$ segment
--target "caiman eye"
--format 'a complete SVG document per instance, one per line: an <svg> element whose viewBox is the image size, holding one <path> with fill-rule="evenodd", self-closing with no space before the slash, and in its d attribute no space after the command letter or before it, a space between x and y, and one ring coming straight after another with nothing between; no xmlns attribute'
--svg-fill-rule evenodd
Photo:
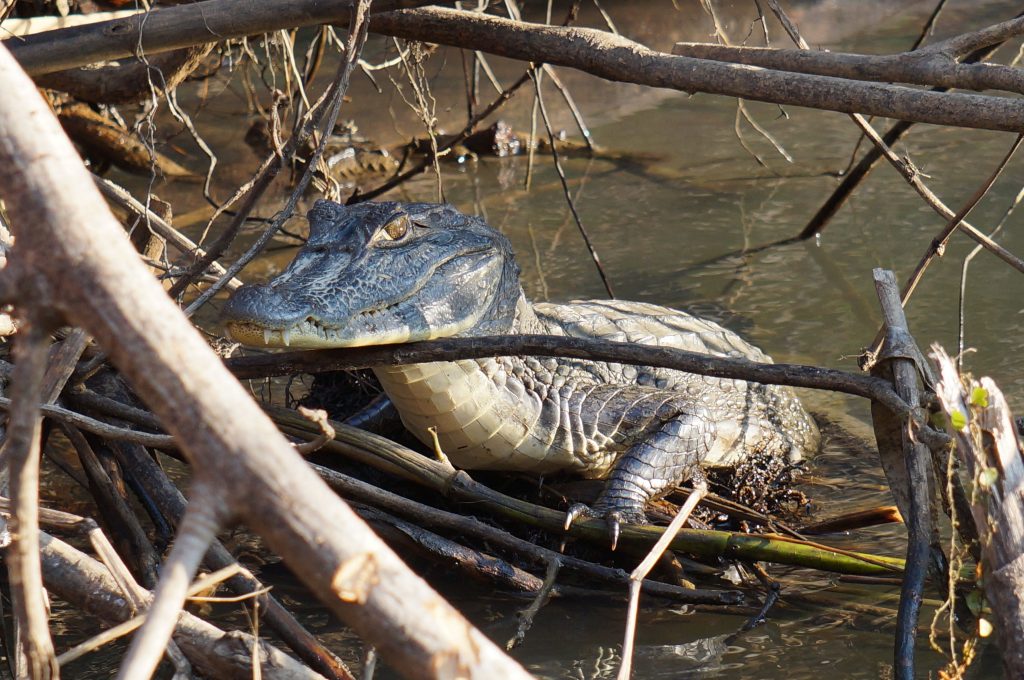
<svg viewBox="0 0 1024 680"><path fill-rule="evenodd" d="M410 221L407 215L400 215L385 226L384 231L389 239L396 241L404 237L408 232L410 225Z"/></svg>

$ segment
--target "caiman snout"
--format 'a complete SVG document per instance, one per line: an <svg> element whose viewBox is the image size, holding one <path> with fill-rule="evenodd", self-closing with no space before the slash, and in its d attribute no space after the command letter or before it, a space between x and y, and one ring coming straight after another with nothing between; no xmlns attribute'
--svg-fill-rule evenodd
<svg viewBox="0 0 1024 680"><path fill-rule="evenodd" d="M275 330L283 344L288 344L285 338L289 330L305 317L304 309L294 299L290 300L268 284L244 285L234 292L222 310L221 319L228 334L236 340L245 344L256 345L271 344Z"/></svg>
<svg viewBox="0 0 1024 680"><path fill-rule="evenodd" d="M284 312L287 305L283 296L276 292L269 285L245 285L234 292L229 299L222 311L222 320L225 324L238 323L251 323L258 320L262 325L274 326L276 318L280 312ZM286 322L281 314L281 326Z"/></svg>

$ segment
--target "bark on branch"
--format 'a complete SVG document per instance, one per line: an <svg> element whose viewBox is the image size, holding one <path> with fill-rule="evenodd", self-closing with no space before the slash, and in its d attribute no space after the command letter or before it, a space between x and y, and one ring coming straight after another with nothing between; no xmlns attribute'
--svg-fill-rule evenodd
<svg viewBox="0 0 1024 680"><path fill-rule="evenodd" d="M531 24L476 13L431 7L385 13L375 17L371 30L393 36L474 49L511 58L575 68L606 79L693 92L704 92L775 103L949 125L1011 131L1024 130L1024 105L1016 101L970 94L926 92L905 87L853 81L840 78L784 72L664 54L617 35L592 29Z"/></svg>
<svg viewBox="0 0 1024 680"><path fill-rule="evenodd" d="M704 92L760 101L937 124L1008 131L1024 131L1024 104L1016 100L980 95L922 91L907 87L760 68L662 53L617 35L593 29L532 24L473 12L432 7L375 13L371 31L407 39L444 44L532 62L572 67L609 80L691 92ZM168 8L126 19L36 34L9 46L28 73L36 75L135 54L140 50L150 54L200 43L319 23L345 23L350 2L332 3L321 0L298 0L283 5L272 0L211 0ZM426 3L414 0L375 2L374 11Z"/></svg>
<svg viewBox="0 0 1024 680"><path fill-rule="evenodd" d="M28 75L36 76L95 63L146 54L150 55L206 43L272 32L276 30L322 24L347 24L354 2L350 0L294 0L284 3L273 0L207 0L138 14L130 17L34 34L6 44ZM430 0L375 0L370 11L377 12L429 4Z"/></svg>
<svg viewBox="0 0 1024 680"><path fill-rule="evenodd" d="M409 677L428 678L458 674L475 678L530 677L413 573L313 473L221 363L142 264L97 191L74 150L33 85L4 47L0 47L0 179L22 266L43 276L58 310L71 323L87 330L180 443L197 473L216 480L232 512L244 520L339 617L380 650L390 664Z"/></svg>
<svg viewBox="0 0 1024 680"><path fill-rule="evenodd" d="M842 78L861 81L892 82L975 90L993 89L1024 94L1024 73L1018 68L997 64L961 64L945 53L925 50L889 55L870 55L804 50L730 46L701 43L677 43L672 50L675 55L740 64L790 72Z"/></svg>
<svg viewBox="0 0 1024 680"><path fill-rule="evenodd" d="M362 368L376 366L503 356L535 355L587 359L670 368L703 375L842 392L875 400L896 413L909 415L911 407L897 395L890 384L880 379L833 369L805 365L761 363L709 355L670 348L614 342L596 339L538 335L519 335L464 339L457 338L384 346L287 352L231 358L224 362L239 379Z"/></svg>

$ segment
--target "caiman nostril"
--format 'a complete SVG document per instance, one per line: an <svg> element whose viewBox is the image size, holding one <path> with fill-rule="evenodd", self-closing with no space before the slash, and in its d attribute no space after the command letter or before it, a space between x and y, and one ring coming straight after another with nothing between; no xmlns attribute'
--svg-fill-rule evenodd
<svg viewBox="0 0 1024 680"><path fill-rule="evenodd" d="M257 284L253 285L245 285L238 289L232 294L222 310L221 317L223 322L235 321L240 322L261 320L267 320L269 311L277 310L284 313L286 304L285 298L275 291L268 285Z"/></svg>

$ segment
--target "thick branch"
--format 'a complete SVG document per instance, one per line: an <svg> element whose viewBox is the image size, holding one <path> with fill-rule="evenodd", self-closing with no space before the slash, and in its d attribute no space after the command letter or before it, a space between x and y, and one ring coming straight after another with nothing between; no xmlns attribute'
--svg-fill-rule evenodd
<svg viewBox="0 0 1024 680"><path fill-rule="evenodd" d="M45 278L68 321L89 331L184 449L194 467L218 480L229 507L268 543L319 598L369 642L378 647L390 664L408 677L431 678L446 673L475 678L524 678L529 676L407 568L306 465L222 364L145 268L95 188L74 149L29 80L4 47L0 46L0 183L23 266ZM277 4L278 12L289 13L290 5ZM245 22L244 13L232 18Z"/></svg>
<svg viewBox="0 0 1024 680"><path fill-rule="evenodd" d="M209 0L174 6L125 18L33 34L6 44L27 73L34 76L86 65L145 54L149 55L206 43L272 32L276 30L322 24L347 24L355 2L351 0L290 0L286 4L275 0ZM375 0L372 12L429 4L429 0Z"/></svg>
<svg viewBox="0 0 1024 680"><path fill-rule="evenodd" d="M536 355L598 360L675 369L707 376L746 380L766 384L777 384L836 391L877 400L897 412L906 413L908 408L886 381L858 374L807 365L760 363L669 348L584 338L538 335L519 335L464 339L447 339L386 346L289 352L232 358L224 362L238 378L249 378L427 362L502 356Z"/></svg>
<svg viewBox="0 0 1024 680"><path fill-rule="evenodd" d="M480 13L437 8L384 12L374 16L372 31L396 37L450 45L537 63L569 66L609 80L694 92L704 92L761 101L939 124L1008 131L1024 131L1024 104L1016 100L969 94L926 92L906 87L771 70L664 54L614 34L593 29L556 27L520 22ZM9 46L28 72L34 75L134 55L137 49L154 53L215 40L261 33L281 28L324 23L345 23L351 3L320 0L298 0L284 4L271 0L211 0L159 10L132 18L36 34ZM394 0L373 5L377 11L401 5L419 5L425 2Z"/></svg>
<svg viewBox="0 0 1024 680"><path fill-rule="evenodd" d="M870 55L804 50L730 46L701 43L677 43L673 48L673 54L791 72L850 79L859 81L892 82L975 90L993 89L1024 94L1024 73L1018 68L1003 65L978 63L962 65L944 53L921 50L891 55Z"/></svg>
<svg viewBox="0 0 1024 680"><path fill-rule="evenodd" d="M606 79L693 92L704 92L761 101L948 125L1012 131L1024 130L1024 105L1014 100L976 95L928 92L897 86L857 82L837 78L782 72L664 54L619 36L592 29L555 27L518 22L493 16L434 7L385 13L375 17L371 30L393 36L479 50L511 58L576 68Z"/></svg>

